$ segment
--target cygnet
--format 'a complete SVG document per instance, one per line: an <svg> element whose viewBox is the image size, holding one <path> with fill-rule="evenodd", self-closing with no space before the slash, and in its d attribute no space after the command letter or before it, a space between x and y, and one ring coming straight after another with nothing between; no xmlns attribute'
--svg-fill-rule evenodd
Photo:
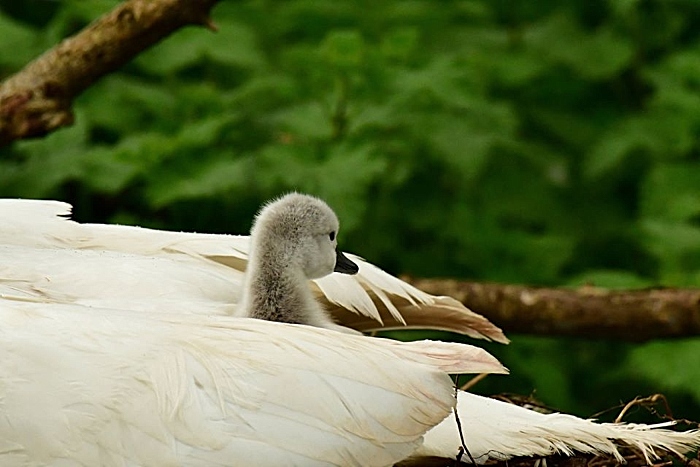
<svg viewBox="0 0 700 467"><path fill-rule="evenodd" d="M309 287L308 281L336 272L355 275L360 268L337 249L339 222L334 212L324 201L309 195L291 193L273 201L263 207L257 215L251 230L251 246L249 263L247 267L242 300L237 314L241 316L295 324L303 324L351 333L357 332L333 322L329 315L315 299Z"/></svg>

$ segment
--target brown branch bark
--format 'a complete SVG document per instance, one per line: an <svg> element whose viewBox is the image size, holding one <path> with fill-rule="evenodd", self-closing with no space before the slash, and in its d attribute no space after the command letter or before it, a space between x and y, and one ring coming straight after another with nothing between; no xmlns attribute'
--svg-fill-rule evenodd
<svg viewBox="0 0 700 467"><path fill-rule="evenodd" d="M183 26L199 24L214 29L208 13L219 0L128 0L91 24L76 35L65 40L36 59L0 85L0 146L15 140L40 136L73 123L72 100L101 77L117 69L141 52Z"/></svg>
<svg viewBox="0 0 700 467"><path fill-rule="evenodd" d="M700 335L700 289L651 289L628 291L613 291L590 287L577 289L547 288L467 282L454 280L408 279L413 285L431 294L452 296L476 313L482 314L507 333L517 333L611 339L637 342L659 338L674 338Z"/></svg>

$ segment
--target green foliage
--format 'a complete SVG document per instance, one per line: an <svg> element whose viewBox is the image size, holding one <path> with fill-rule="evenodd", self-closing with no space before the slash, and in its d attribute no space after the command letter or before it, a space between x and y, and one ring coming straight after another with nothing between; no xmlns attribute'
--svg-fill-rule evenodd
<svg viewBox="0 0 700 467"><path fill-rule="evenodd" d="M0 150L0 196L59 198L73 203L80 221L134 223L180 230L245 232L260 202L293 189L324 196L337 210L342 221L341 245L396 273L555 285L591 283L611 287L700 286L700 157L700 3L688 0L525 2L473 0L368 2L295 0L286 2L221 2L212 14L220 32L185 28L92 87L76 101L77 125L36 141L19 142ZM692 394L684 415L700 418L700 395L692 384L696 371L668 378L666 363L697 354L696 341L686 344L660 343L637 348L601 343L525 339L499 353L519 378L521 392L536 388L540 397L564 408L587 411L602 400L590 397L610 383L622 388L624 374L638 387ZM58 2L0 0L0 77L10 75L37 54L117 4L111 0L74 0Z"/></svg>
<svg viewBox="0 0 700 467"><path fill-rule="evenodd" d="M43 51L38 45L41 42L37 36L31 28L27 27L13 19L5 16L0 16L0 30L3 36L2 41L0 41L0 70L7 72L20 67Z"/></svg>
<svg viewBox="0 0 700 467"><path fill-rule="evenodd" d="M629 355L628 369L635 376L646 378L656 381L661 391L677 391L686 393L697 400L700 399L700 355L700 340L682 340L672 347L659 342L651 343L638 347L631 351Z"/></svg>

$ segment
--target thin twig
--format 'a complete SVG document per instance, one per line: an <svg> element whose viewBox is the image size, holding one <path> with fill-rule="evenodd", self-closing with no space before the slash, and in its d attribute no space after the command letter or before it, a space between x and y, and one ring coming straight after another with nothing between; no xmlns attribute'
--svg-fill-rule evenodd
<svg viewBox="0 0 700 467"><path fill-rule="evenodd" d="M455 405L453 408L453 412L455 416L456 423L460 439L461 445L456 459L459 463L463 454L466 453L468 456L473 466L474 467L478 467L476 462L466 445L464 437L462 430L462 426L457 409L459 378L459 375L457 375L455 383L455 391L454 395L455 399Z"/></svg>
<svg viewBox="0 0 700 467"><path fill-rule="evenodd" d="M490 374L486 373L482 373L472 378L460 387L461 390L466 391L467 391L473 387L488 376Z"/></svg>

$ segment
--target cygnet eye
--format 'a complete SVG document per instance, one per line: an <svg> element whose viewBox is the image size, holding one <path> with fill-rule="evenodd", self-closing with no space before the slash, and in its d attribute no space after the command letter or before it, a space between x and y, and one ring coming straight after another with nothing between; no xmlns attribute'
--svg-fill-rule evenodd
<svg viewBox="0 0 700 467"><path fill-rule="evenodd" d="M333 241L335 240L335 231L331 231L329 235L330 240Z"/></svg>

